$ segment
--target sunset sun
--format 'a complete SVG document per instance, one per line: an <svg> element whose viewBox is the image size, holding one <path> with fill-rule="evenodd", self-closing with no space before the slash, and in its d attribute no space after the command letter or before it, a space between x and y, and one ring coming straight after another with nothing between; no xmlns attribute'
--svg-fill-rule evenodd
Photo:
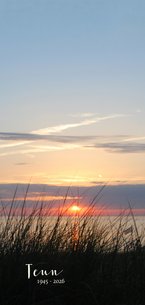
<svg viewBox="0 0 145 305"><path fill-rule="evenodd" d="M80 207L76 205L72 205L69 210L70 210L71 213L78 213L82 210L81 209Z"/></svg>

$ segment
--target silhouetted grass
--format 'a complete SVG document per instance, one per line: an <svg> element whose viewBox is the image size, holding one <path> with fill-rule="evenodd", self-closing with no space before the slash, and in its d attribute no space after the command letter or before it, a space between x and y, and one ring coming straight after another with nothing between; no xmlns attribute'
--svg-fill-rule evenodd
<svg viewBox="0 0 145 305"><path fill-rule="evenodd" d="M21 202L21 212L18 217L15 201L17 190L15 192L9 209L2 203L2 212L0 232L0 288L1 292L0 301L1 305L72 305L145 305L145 257L144 236L143 232L139 233L130 203L129 204L130 212L127 216L123 213L107 223L103 223L101 215L93 217L90 214L90 208L92 211L100 195L101 189L91 201L87 211L80 218L76 215L73 217L64 217L60 207L57 217L50 217L48 209L46 217L44 214L45 207L43 203L36 202L33 209L28 216L26 212L27 206L27 196L29 189L29 185L22 204ZM36 278L27 279L27 263L31 263L38 269L63 269L64 284L57 284L39 285ZM63 207L67 198L67 193L62 204Z"/></svg>

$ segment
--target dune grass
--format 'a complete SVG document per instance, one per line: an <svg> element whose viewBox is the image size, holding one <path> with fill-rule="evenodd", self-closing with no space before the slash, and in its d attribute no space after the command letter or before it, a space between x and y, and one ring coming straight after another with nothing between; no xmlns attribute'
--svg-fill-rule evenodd
<svg viewBox="0 0 145 305"><path fill-rule="evenodd" d="M123 213L107 223L103 223L101 215L95 217L91 216L89 212L95 205L100 195L100 190L91 201L88 207L88 213L85 211L84 215L65 218L60 208L58 215L55 217L50 216L47 210L47 217L43 212L45 204L36 202L33 209L29 215L26 214L27 196L30 187L28 187L21 206L21 211L20 215L16 215L16 210L15 201L17 190L16 188L9 210L2 204L1 210L3 217L1 217L0 238L0 287L1 291L0 302L1 305L62 305L145 305L145 259L144 232L138 232L136 222L129 202L129 206L130 212L127 216ZM63 269L63 277L66 283L60 284L54 284L52 283L39 285L34 277L28 280L27 275L27 263L31 263L38 269ZM64 206L67 197L67 193L61 205Z"/></svg>

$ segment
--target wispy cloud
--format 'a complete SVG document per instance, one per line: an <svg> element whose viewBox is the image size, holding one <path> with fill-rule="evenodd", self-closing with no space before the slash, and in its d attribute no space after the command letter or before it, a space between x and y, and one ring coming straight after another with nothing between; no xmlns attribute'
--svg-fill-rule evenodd
<svg viewBox="0 0 145 305"><path fill-rule="evenodd" d="M15 144L15 146L20 145L27 144L26 141L38 140L39 138L41 141L42 137L41 136L36 134L34 135L33 135L30 133L21 133L5 132L0 132L0 141L15 141L20 140L18 141L22 141L24 142L19 142L19 144L15 143L17 142L11 144L7 144L10 145ZM0 147L2 147L2 145L4 144L0 143Z"/></svg>
<svg viewBox="0 0 145 305"><path fill-rule="evenodd" d="M128 115L122 114L111 114L113 115L108 115L100 117L95 117L91 119L80 121L82 122L68 124L64 124L50 127L36 130L31 132L33 134L45 135L53 133L59 133L63 131L71 128L75 128L78 127L91 125L99 122L102 121L113 119L119 118L127 116Z"/></svg>
<svg viewBox="0 0 145 305"><path fill-rule="evenodd" d="M9 144L1 144L0 147L2 150L0 156L3 156L19 154L28 154L45 152L67 150L79 148L91 149L100 148L104 149L109 152L118 153L145 153L145 142L142 141L145 140L145 136L134 137L122 135L107 136L103 135L93 136L65 136L59 135L55 136L55 135L42 136L36 135L35 140L32 141L33 137L31 139L31 134L25 135L25 138L30 140L29 141L19 142L20 139L23 138L23 134L15 134L15 137L12 133L12 137L15 143ZM11 137L11 132L4 137L5 141L9 140ZM20 148L22 144L24 148ZM10 149L14 148L14 150ZM42 141L39 140L44 140Z"/></svg>
<svg viewBox="0 0 145 305"><path fill-rule="evenodd" d="M9 148L16 147L24 145L31 142L27 141L22 141L24 142L20 141L22 142L18 142L6 143L0 143L0 148L3 148L1 149L5 148ZM5 138L3 138L3 140L8 140ZM1 139L1 135L0 137ZM11 138L10 140L12 140ZM9 135L10 137L10 134Z"/></svg>
<svg viewBox="0 0 145 305"><path fill-rule="evenodd" d="M133 137L127 137L126 139L122 139L122 142L131 142L138 141L145 140L145 136L141 136L135 137L131 136Z"/></svg>
<svg viewBox="0 0 145 305"><path fill-rule="evenodd" d="M28 164L30 163L25 162L16 162L15 165L20 166L30 165Z"/></svg>
<svg viewBox="0 0 145 305"><path fill-rule="evenodd" d="M98 143L95 144L94 147L99 148L97 147L103 148L110 152L119 153L144 153L145 151L145 143L140 141L144 141L145 140L145 136L139 136L133 137L135 136L131 136L129 137L121 138L114 142Z"/></svg>
<svg viewBox="0 0 145 305"><path fill-rule="evenodd" d="M124 135L116 136L111 137L98 135L99 136L89 135L84 136L74 135L64 135L59 133L68 129L77 128L83 126L87 126L98 123L102 121L110 120L128 116L129 115L123 114L114 114L103 116L92 117L93 113L85 113L81 115L91 118L80 122L67 124L63 124L45 128L32 131L28 133L1 132L0 133L0 147L1 151L0 156L4 156L18 154L32 154L44 152L74 149L77 148L97 148L102 147L102 148L114 151L121 151L121 147L126 147L125 144L120 145L116 143L118 143L127 141L127 143L132 140L136 139L138 137L133 138ZM140 139L145 139L145 137L140 137Z"/></svg>
<svg viewBox="0 0 145 305"><path fill-rule="evenodd" d="M98 113L94 113L89 112L85 113L80 113L70 114L71 117L78 118L78 117L81 118L81 117L84 118L94 117L94 116L98 115Z"/></svg>
<svg viewBox="0 0 145 305"><path fill-rule="evenodd" d="M90 148L102 148L109 152L118 153L144 153L145 151L145 143L120 143L114 142L116 143L97 143L93 145L88 145L85 147Z"/></svg>
<svg viewBox="0 0 145 305"><path fill-rule="evenodd" d="M32 143L36 141L43 140L52 142L65 143L71 143L84 141L88 141L94 139L95 139L98 137L103 137L101 136L76 136L78 135L73 136L67 135L69 136L61 135L40 135L28 133L29 134L19 133L14 133L8 132L10 133L0 133L0 140L5 141L14 141L13 143L7 144L0 143L0 147L3 148L9 147L22 145L25 144L30 144L32 141ZM23 142L18 142L17 144L17 141L22 141L23 139Z"/></svg>
<svg viewBox="0 0 145 305"><path fill-rule="evenodd" d="M2 157L10 155L23 154L27 155L31 154L40 153L56 151L69 150L82 147L81 145L73 144L66 144L58 146L46 145L37 145L31 146L27 148L14 150L13 151L9 151L0 153L1 158Z"/></svg>

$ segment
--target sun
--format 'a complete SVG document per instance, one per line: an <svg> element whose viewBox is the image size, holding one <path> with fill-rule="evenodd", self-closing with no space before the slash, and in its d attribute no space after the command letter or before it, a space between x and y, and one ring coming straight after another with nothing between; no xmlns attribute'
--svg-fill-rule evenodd
<svg viewBox="0 0 145 305"><path fill-rule="evenodd" d="M80 207L76 205L72 205L69 209L71 213L79 213L81 209Z"/></svg>

